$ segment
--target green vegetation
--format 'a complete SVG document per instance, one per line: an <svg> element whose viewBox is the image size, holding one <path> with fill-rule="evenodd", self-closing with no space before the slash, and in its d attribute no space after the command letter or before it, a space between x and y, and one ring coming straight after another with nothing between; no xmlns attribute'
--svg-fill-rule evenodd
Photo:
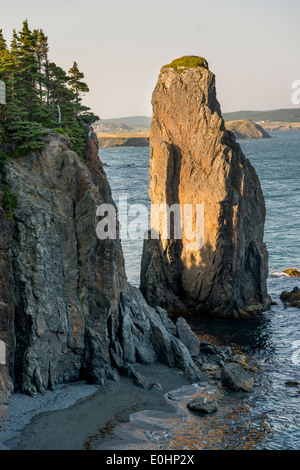
<svg viewBox="0 0 300 470"><path fill-rule="evenodd" d="M8 157L0 148L0 181L3 182L3 170Z"/></svg>
<svg viewBox="0 0 300 470"><path fill-rule="evenodd" d="M62 135L65 135L66 133L66 131L64 129L60 128L54 128L53 131Z"/></svg>
<svg viewBox="0 0 300 470"><path fill-rule="evenodd" d="M73 145L73 150L81 155L86 141L88 130L88 125L97 119L89 109L82 105L82 94L89 91L88 86L83 82L84 74L80 72L76 61L67 73L53 62L49 60L48 39L41 29L30 30L28 22L24 20L22 30L18 32L14 30L12 40L8 47L0 29L0 79L6 84L6 105L0 105L0 148L11 157L17 157L33 151L37 151L46 146L43 136L55 128L62 134L68 134Z"/></svg>
<svg viewBox="0 0 300 470"><path fill-rule="evenodd" d="M14 215L14 210L17 204L17 197L9 186L5 185L3 187L3 197L2 201L4 210L5 210L6 216L8 220L12 220Z"/></svg>
<svg viewBox="0 0 300 470"><path fill-rule="evenodd" d="M8 158L10 158L0 149L0 187L3 194L2 200L3 208L6 214L6 216L8 220L12 220L14 215L14 210L17 204L17 197L9 186L5 184L3 176L3 173L4 167Z"/></svg>
<svg viewBox="0 0 300 470"><path fill-rule="evenodd" d="M279 122L300 122L300 108L292 108L290 109L282 109L266 111L242 111L226 113L223 114L223 117L226 122L229 121L248 119L254 122L262 121Z"/></svg>
<svg viewBox="0 0 300 470"><path fill-rule="evenodd" d="M168 68L172 68L176 70L184 68L190 68L203 67L207 69L208 69L208 65L206 60L204 58L196 56L183 56L162 67L161 72L162 72Z"/></svg>

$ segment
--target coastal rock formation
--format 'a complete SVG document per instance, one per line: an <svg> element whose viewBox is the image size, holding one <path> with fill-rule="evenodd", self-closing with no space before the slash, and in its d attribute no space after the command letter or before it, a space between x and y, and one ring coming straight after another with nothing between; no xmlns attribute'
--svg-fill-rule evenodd
<svg viewBox="0 0 300 470"><path fill-rule="evenodd" d="M166 311L149 307L139 290L127 283L120 238L100 240L96 234L96 209L102 203L114 205L109 184L98 156L98 142L95 134L91 134L85 149L83 162L70 148L70 142L59 134L53 133L46 137L47 147L41 151L7 162L4 171L5 183L18 198L13 220L8 221L2 207L0 211L0 339L6 345L6 364L0 365L0 403L6 403L13 389L32 395L55 387L59 384L84 379L91 383L103 383L107 378L116 380L119 374L129 374L139 386L153 387L131 367L136 363L149 364L159 361L171 367L179 367L190 381L197 381L203 378L201 364L197 364L180 337L188 335L188 327L181 320L177 328L167 316Z"/></svg>
<svg viewBox="0 0 300 470"><path fill-rule="evenodd" d="M224 386L234 391L238 391L251 392L254 390L254 380L250 373L244 370L244 369L240 364L236 363L232 363L228 362L225 366L222 371L221 376L221 381Z"/></svg>
<svg viewBox="0 0 300 470"><path fill-rule="evenodd" d="M104 202L113 204L109 186L97 153L97 143L91 139L86 149L86 164L70 148L69 142L58 134L52 134L45 141L49 144L42 152L9 161L5 168L5 181L19 199L15 210L10 249L14 286L14 321L16 342L14 372L14 383L19 390L31 394L55 387L58 383L71 382L83 376L93 383L113 375L108 353L109 341L107 321L118 314L120 292L126 289L124 262L119 240L98 240L95 231L95 218L97 206Z"/></svg>
<svg viewBox="0 0 300 470"><path fill-rule="evenodd" d="M246 120L229 121L225 123L226 129L233 132L237 140L246 139L262 139L271 138L271 136L259 125L251 121L252 120L244 119Z"/></svg>
<svg viewBox="0 0 300 470"><path fill-rule="evenodd" d="M200 412L206 414L210 414L218 410L218 405L216 401L208 398L206 397L199 397L190 401L187 406L191 410Z"/></svg>
<svg viewBox="0 0 300 470"><path fill-rule="evenodd" d="M150 196L152 205L179 204L182 211L185 204L193 206L192 231L196 229L196 204L204 205L204 236L197 239L201 232L201 223L197 228L197 236L186 233L187 223L182 229L181 239L170 217L170 238L164 236L164 225L161 220L152 218L152 229L144 243L141 276L141 289L148 303L153 306L159 305L167 309L186 308L222 316L234 317L247 316L268 308L270 300L267 294L266 283L268 271L268 253L263 241L265 214L265 204L257 173L244 155L233 134L225 128L215 90L215 78L204 59L188 55L162 68L152 97L153 113L150 135Z"/></svg>
<svg viewBox="0 0 300 470"><path fill-rule="evenodd" d="M286 307L293 307L300 308L300 288L295 286L291 292L283 291L280 296L280 298L284 303Z"/></svg>
<svg viewBox="0 0 300 470"><path fill-rule="evenodd" d="M286 276L291 277L296 277L300 278L300 272L295 268L290 268L283 271L283 272Z"/></svg>

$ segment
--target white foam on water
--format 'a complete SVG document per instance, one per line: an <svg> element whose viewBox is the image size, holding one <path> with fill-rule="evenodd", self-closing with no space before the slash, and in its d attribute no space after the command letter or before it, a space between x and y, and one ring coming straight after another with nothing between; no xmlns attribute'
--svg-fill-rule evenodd
<svg viewBox="0 0 300 470"><path fill-rule="evenodd" d="M283 272L275 272L271 274L271 276L276 277L285 277L289 278L290 276L287 274Z"/></svg>

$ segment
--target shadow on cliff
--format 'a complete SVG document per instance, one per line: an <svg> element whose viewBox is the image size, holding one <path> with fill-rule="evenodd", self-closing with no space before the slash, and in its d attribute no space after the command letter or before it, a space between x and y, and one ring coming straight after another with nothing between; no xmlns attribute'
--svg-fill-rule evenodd
<svg viewBox="0 0 300 470"><path fill-rule="evenodd" d="M179 146L172 144L168 144L169 154L169 159L173 161L167 165L166 192L166 204L170 207L175 204L180 204L179 195L180 174L182 165L182 152ZM175 231L175 217L174 212L170 212L170 238L171 242L167 248L168 252L167 254L169 261L172 283L175 288L175 295L181 297L182 293L182 285L180 275L183 269L182 256L183 245L181 239L175 239L175 233L178 229L178 226ZM180 221L180 233L182 232L181 219ZM160 250L162 254L162 248L161 240L159 240L161 245Z"/></svg>
<svg viewBox="0 0 300 470"><path fill-rule="evenodd" d="M240 320L261 321L260 313L264 310L251 313L245 310L242 314L245 303L243 296L243 282L238 278L232 277L232 266L227 258L224 263L219 259L220 255L218 250L214 250L209 241L201 248L201 259L198 252L190 252L188 263L184 263L182 257L184 248L181 240L171 239L165 249L162 239L144 240L144 255L142 260L141 281L141 290L148 303L154 307L158 305L167 310L173 319L182 316L186 317L221 318L225 320Z"/></svg>

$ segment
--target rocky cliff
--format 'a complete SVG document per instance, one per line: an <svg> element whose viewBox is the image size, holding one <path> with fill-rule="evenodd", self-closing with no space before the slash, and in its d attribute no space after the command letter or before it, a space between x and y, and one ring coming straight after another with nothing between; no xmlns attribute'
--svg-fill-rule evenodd
<svg viewBox="0 0 300 470"><path fill-rule="evenodd" d="M189 351L179 338L176 328L167 318L163 310L149 307L138 289L134 288L127 283L120 239L99 240L96 234L96 208L103 203L113 204L110 187L98 155L98 145L96 135L92 133L85 149L84 162L71 150L69 140L54 132L46 138L47 147L43 151L8 161L4 170L4 181L18 198L12 221L8 221L1 206L0 213L0 339L6 346L6 365L0 365L0 403L6 402L14 389L33 395L48 389L53 389L59 384L85 379L89 382L102 383L108 378L117 379L119 373L131 376L139 385L152 387L136 373L131 365L137 362L148 364L158 360L172 367L178 366L190 380L201 380L201 371L194 361Z"/></svg>
<svg viewBox="0 0 300 470"><path fill-rule="evenodd" d="M160 239L145 240L142 262L141 289L150 305L160 305L165 308L188 308L217 315L234 317L247 316L268 307L269 303L266 286L268 253L263 242L265 214L265 203L257 174L237 143L233 134L226 130L216 95L215 78L204 59L192 56L179 59L162 68L152 97L153 113L150 135L150 196L152 204L180 205L182 210L185 204L193 204L193 230L196 226L195 204L204 205L204 237L201 246L191 249L190 242L194 241L194 237L187 237L182 226L182 239L172 231L169 239L163 238L163 226L161 221L151 226Z"/></svg>
<svg viewBox="0 0 300 470"><path fill-rule="evenodd" d="M271 138L271 136L259 125L247 119L243 120L231 121L226 122L226 129L232 131L237 139L262 139Z"/></svg>
<svg viewBox="0 0 300 470"><path fill-rule="evenodd" d="M13 390L13 368L14 362L15 340L14 313L13 282L13 277L10 252L11 238L11 227L6 217L3 207L3 193L1 187L0 192L0 339L6 347L4 351L2 347L2 352L0 364L0 403L6 403Z"/></svg>

